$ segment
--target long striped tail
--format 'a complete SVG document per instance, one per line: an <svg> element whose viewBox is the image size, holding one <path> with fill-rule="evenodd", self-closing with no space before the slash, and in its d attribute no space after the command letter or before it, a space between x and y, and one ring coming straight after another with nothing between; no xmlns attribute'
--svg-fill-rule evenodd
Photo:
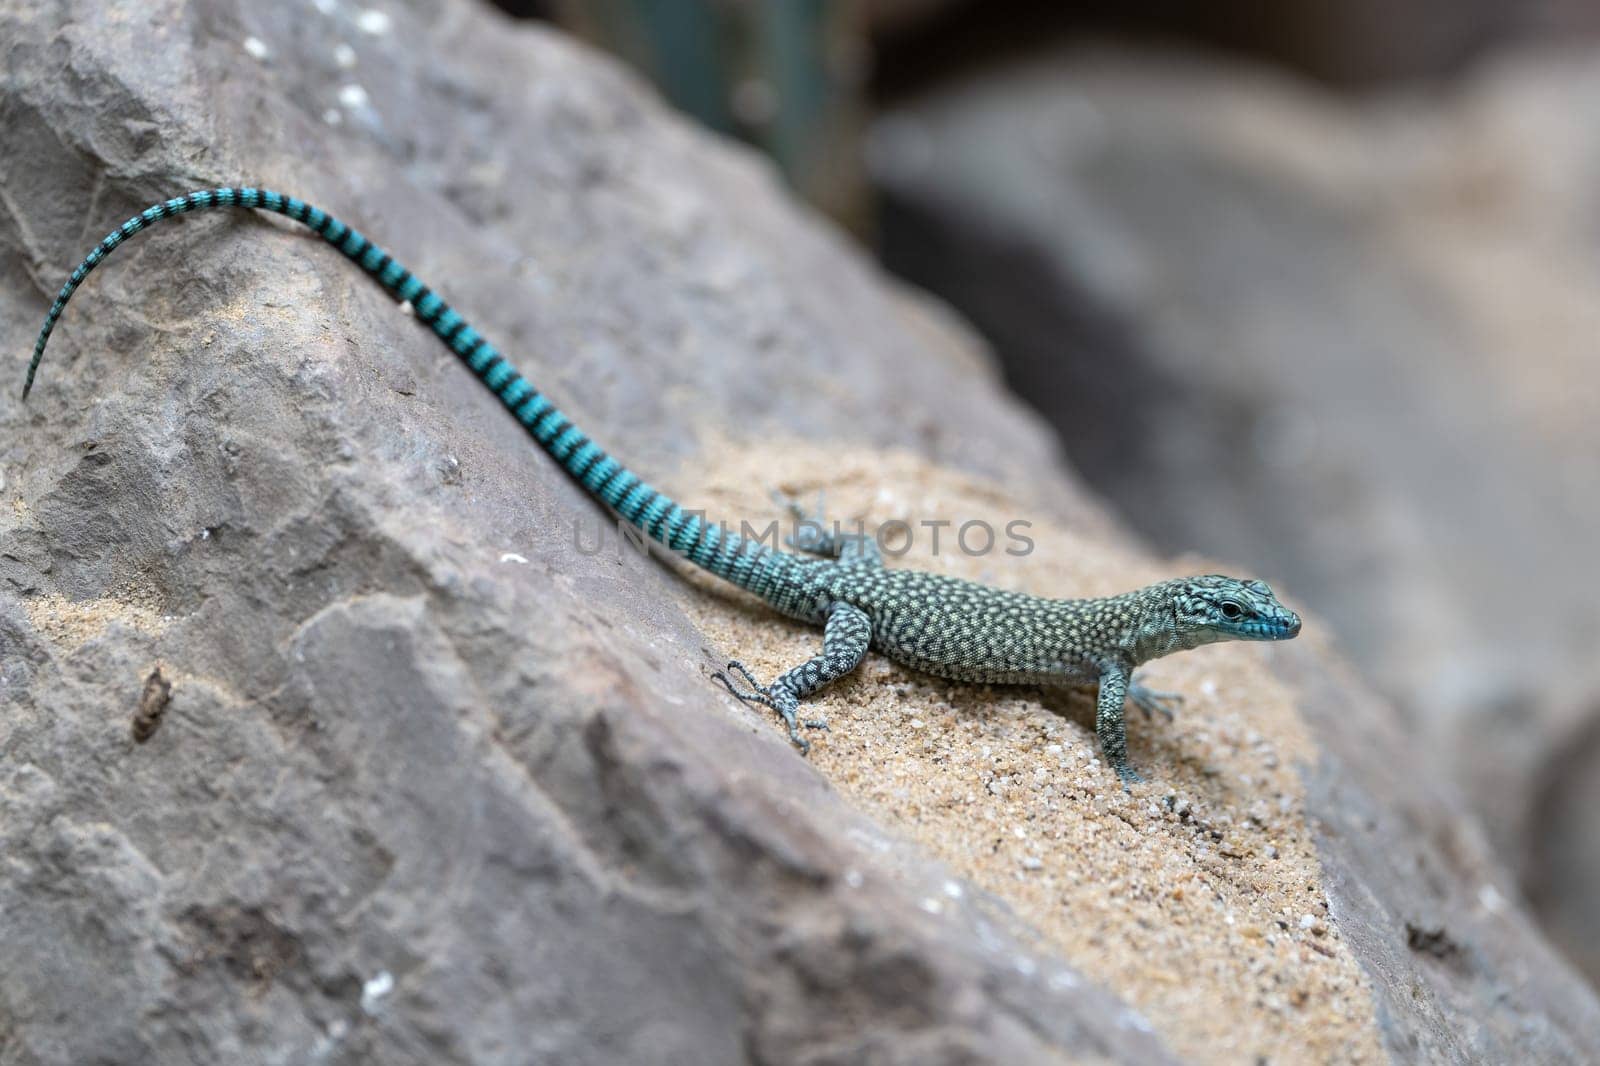
<svg viewBox="0 0 1600 1066"><path fill-rule="evenodd" d="M299 199L268 190L225 187L194 192L150 207L108 234L73 271L49 310L36 342L21 396L26 401L51 334L68 301L87 275L126 239L163 219L207 208L257 208L282 214L310 228L400 299L409 302L419 320L431 328L528 431L535 441L595 498L657 542L688 557L695 564L758 595L770 595L796 560L687 512L596 445L465 320L389 254L346 223Z"/></svg>

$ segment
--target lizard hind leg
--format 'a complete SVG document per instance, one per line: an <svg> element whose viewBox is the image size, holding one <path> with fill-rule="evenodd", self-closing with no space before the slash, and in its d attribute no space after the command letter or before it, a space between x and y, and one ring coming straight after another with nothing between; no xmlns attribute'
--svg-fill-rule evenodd
<svg viewBox="0 0 1600 1066"><path fill-rule="evenodd" d="M795 523L791 532L785 539L785 544L794 550L846 562L860 562L881 567L882 559L876 538L858 525L858 532L846 532L829 524L825 517L823 492L819 489L814 508L808 511L799 501L775 489L771 497L786 510Z"/></svg>
<svg viewBox="0 0 1600 1066"><path fill-rule="evenodd" d="M777 712L784 722L791 742L805 755L811 745L799 732L800 726L824 730L828 726L824 720L800 720L798 710L800 701L853 670L862 659L870 643L872 622L866 612L847 603L837 602L830 607L825 627L822 653L784 672L769 685L761 686L739 661L729 662L727 670L712 674L731 694L742 701L760 704ZM736 685L729 672L738 676L743 685Z"/></svg>
<svg viewBox="0 0 1600 1066"><path fill-rule="evenodd" d="M819 489L813 507L809 510L797 499L774 487L770 492L771 499L785 511L794 524L784 539L785 545L796 551L831 558L837 554L828 531L825 516L824 493Z"/></svg>

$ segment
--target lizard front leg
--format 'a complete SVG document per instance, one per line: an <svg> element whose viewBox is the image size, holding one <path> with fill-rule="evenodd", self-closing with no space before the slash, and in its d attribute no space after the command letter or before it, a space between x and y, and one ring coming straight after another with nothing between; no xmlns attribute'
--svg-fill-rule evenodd
<svg viewBox="0 0 1600 1066"><path fill-rule="evenodd" d="M1100 750L1126 790L1129 785L1143 780L1128 761L1124 709L1130 682L1130 670L1119 664L1112 663L1102 666L1097 701L1096 731Z"/></svg>
<svg viewBox="0 0 1600 1066"><path fill-rule="evenodd" d="M871 622L867 613L849 603L835 602L830 608L825 627L822 653L783 673L769 685L761 687L739 661L730 661L726 669L738 674L749 688L737 688L727 673L720 671L713 675L739 700L766 705L782 717L791 740L803 754L809 751L809 743L799 734L798 727L802 724L809 728L826 728L826 722L818 720L801 722L797 715L799 701L853 670L865 655L871 640Z"/></svg>

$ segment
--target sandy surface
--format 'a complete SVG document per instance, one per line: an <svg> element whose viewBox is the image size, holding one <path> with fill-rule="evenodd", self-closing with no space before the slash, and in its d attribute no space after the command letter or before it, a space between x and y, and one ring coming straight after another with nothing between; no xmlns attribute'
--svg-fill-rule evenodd
<svg viewBox="0 0 1600 1066"><path fill-rule="evenodd" d="M832 732L813 734L812 761L840 790L891 830L912 838L972 882L1003 898L1048 940L1053 951L1136 1006L1180 1055L1198 1062L1378 1062L1383 1060L1366 979L1328 913L1296 765L1316 756L1289 692L1271 679L1259 647L1228 643L1158 661L1140 674L1155 687L1186 694L1175 723L1149 722L1130 708L1130 753L1149 781L1125 795L1095 749L1090 694L966 686L916 675L874 654L851 676L806 704L831 722ZM1044 595L1071 596L1117 593L1162 577L1219 569L1195 562L1161 567L1127 549L1045 522L994 487L903 455L768 442L705 450L717 459L692 482L667 486L712 515L763 524L781 514L765 492L774 486L809 500L824 487L830 518L986 520L1001 531L1012 518L1030 519L1035 548L1028 557L929 550L926 538L895 564L940 570ZM816 652L819 635L706 578L695 579L707 591L689 606L713 645L742 660L764 681Z"/></svg>
<svg viewBox="0 0 1600 1066"><path fill-rule="evenodd" d="M32 627L65 649L74 650L105 633L112 624L120 624L148 635L160 634L170 620L162 615L149 591L130 586L118 594L79 602L70 601L53 592L25 598L21 601Z"/></svg>

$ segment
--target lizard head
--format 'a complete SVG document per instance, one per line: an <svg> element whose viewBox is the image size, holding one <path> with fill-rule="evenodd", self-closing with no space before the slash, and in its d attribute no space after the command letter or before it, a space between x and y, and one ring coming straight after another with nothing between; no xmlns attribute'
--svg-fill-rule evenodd
<svg viewBox="0 0 1600 1066"><path fill-rule="evenodd" d="M1180 640L1188 647L1228 640L1284 640L1294 638L1301 630L1301 620L1297 614L1280 603L1266 583L1217 575L1203 575L1173 582L1171 605Z"/></svg>

